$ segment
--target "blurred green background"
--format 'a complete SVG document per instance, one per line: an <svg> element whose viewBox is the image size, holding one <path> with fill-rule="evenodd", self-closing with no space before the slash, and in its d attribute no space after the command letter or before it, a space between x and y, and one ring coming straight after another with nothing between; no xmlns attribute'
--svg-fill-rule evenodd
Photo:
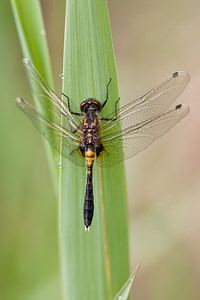
<svg viewBox="0 0 200 300"><path fill-rule="evenodd" d="M199 157L200 149L200 116L199 86L200 74L200 40L199 36L200 22L200 2L195 0L161 1L155 0L149 1L109 0L108 5L116 59L121 100L122 105L142 95L177 70L187 70L191 76L191 82L177 102L189 104L191 110L190 114L172 130L145 151L127 162L127 181L129 204L131 269L141 260L142 265L136 279L132 293L134 299L147 300L181 299L200 300L200 294L200 161ZM18 95L30 101L32 97L26 76L21 63L22 55L9 1L0 1L0 76L1 96L0 123L1 147L0 164L1 168L0 209L0 299L7 300L35 299L40 300L60 299L60 286L57 223L57 201L53 188L41 137L32 125L15 105L15 99ZM49 1L41 0L57 93L61 92L61 83L59 77L62 66L65 1Z"/></svg>

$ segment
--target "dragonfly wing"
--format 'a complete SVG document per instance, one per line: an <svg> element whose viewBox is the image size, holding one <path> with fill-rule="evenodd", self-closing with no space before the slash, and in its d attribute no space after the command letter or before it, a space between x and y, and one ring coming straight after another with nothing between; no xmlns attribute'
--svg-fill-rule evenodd
<svg viewBox="0 0 200 300"><path fill-rule="evenodd" d="M132 126L146 121L154 117L163 113L179 96L183 91L190 81L190 77L188 73L183 71L179 71L168 77L166 80L143 96L118 109L117 114L117 121L101 121L101 130L102 134L107 134L107 132L113 129L116 133L120 128L124 129ZM113 112L113 113L105 118L114 118L117 112Z"/></svg>
<svg viewBox="0 0 200 300"><path fill-rule="evenodd" d="M149 120L140 123L121 130L122 132L118 131L118 134L112 135L112 134L102 137L102 142L105 148L103 155L99 157L98 164L102 167L107 167L134 156L139 152L143 150L150 145L153 141L161 136L165 133L184 117L189 113L189 107L185 105L177 105L176 107L168 109L162 114L154 117Z"/></svg>
<svg viewBox="0 0 200 300"><path fill-rule="evenodd" d="M23 62L33 91L40 103L42 107L47 113L48 118L58 123L58 119L59 121L60 119L61 114L63 116L62 121L64 126L69 129L71 128L74 130L78 128L81 123L79 116L72 115L70 112L68 107L65 102L58 97L55 92L51 89L43 78L31 62L27 59L23 59ZM38 94L38 90L40 91Z"/></svg>
<svg viewBox="0 0 200 300"><path fill-rule="evenodd" d="M79 166L84 166L85 162L83 158L79 153L78 148L80 141L80 135L78 131L75 134L66 128L54 122L40 114L34 107L21 98L17 98L16 101L18 107L27 115L34 125L39 131L48 141L55 149L65 157L69 159Z"/></svg>

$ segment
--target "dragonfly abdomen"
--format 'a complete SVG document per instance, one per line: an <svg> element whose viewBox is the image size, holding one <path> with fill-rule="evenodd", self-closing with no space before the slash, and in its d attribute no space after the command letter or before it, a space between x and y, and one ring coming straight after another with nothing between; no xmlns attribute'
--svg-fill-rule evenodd
<svg viewBox="0 0 200 300"><path fill-rule="evenodd" d="M84 205L84 218L85 230L88 231L92 222L94 209L94 201L93 190L92 175L93 165L95 157L95 153L93 145L91 144L92 145L88 145L87 149L85 152L85 156L87 164L87 178L86 189Z"/></svg>

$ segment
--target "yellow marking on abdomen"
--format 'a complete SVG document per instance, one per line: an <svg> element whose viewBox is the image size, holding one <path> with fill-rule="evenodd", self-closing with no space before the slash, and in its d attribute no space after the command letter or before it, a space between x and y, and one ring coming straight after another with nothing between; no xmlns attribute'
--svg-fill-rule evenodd
<svg viewBox="0 0 200 300"><path fill-rule="evenodd" d="M91 166L95 158L95 152L90 150L89 150L85 152L85 157L88 165Z"/></svg>

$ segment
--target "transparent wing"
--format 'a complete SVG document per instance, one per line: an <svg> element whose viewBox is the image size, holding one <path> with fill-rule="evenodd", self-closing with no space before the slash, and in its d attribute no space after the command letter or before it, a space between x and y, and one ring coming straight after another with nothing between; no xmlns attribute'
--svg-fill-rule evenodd
<svg viewBox="0 0 200 300"><path fill-rule="evenodd" d="M63 126L54 122L40 114L34 107L21 98L17 98L16 101L19 108L27 115L34 125L55 149L65 157L69 159L79 166L85 166L85 161L79 152L78 147L80 140L80 134L78 130L74 133Z"/></svg>
<svg viewBox="0 0 200 300"><path fill-rule="evenodd" d="M114 112L107 117L112 119L109 121L104 120L100 123L101 129L101 139L104 145L105 149L104 155L101 156L99 160L99 165L104 166L110 166L123 160L132 157L152 143L156 139L165 133L189 112L189 108L186 106L179 105L172 109L167 109L183 91L189 82L190 78L188 73L182 71L175 73L169 77L162 83L140 98L135 100L119 109L117 112L117 120L112 120L115 116L116 112ZM124 151L120 150L123 143Z"/></svg>
<svg viewBox="0 0 200 300"><path fill-rule="evenodd" d="M36 95L38 100L39 100L40 104L47 113L48 117L53 121L57 123L61 122L62 119L62 124L65 128L75 130L79 127L81 123L81 119L77 116L71 114L67 106L64 101L59 98L55 93L48 85L33 65L28 59L23 59L23 61L32 89ZM38 90L40 90L41 91L39 95L38 94Z"/></svg>
<svg viewBox="0 0 200 300"><path fill-rule="evenodd" d="M106 117L111 119L110 121L101 121L101 132L111 131L112 127L116 131L121 128L123 129L144 121L149 119L164 112L180 95L186 87L190 81L190 77L188 73L184 71L179 71L170 76L163 82L148 92L148 93L141 97L118 109L117 114L117 119L114 123L112 120L115 116L116 112L115 111Z"/></svg>
<svg viewBox="0 0 200 300"><path fill-rule="evenodd" d="M129 158L135 155L139 152L143 150L151 144L155 140L164 134L178 122L189 113L189 107L185 105L178 105L174 108L169 109L161 115L157 116L150 120L139 124L131 128L124 129L123 135L119 133L119 135L114 138L110 135L110 140L107 136L104 141L103 137L102 140L105 150L103 154L98 161L98 164L102 167L107 167ZM123 151L122 148L122 144L123 146Z"/></svg>

